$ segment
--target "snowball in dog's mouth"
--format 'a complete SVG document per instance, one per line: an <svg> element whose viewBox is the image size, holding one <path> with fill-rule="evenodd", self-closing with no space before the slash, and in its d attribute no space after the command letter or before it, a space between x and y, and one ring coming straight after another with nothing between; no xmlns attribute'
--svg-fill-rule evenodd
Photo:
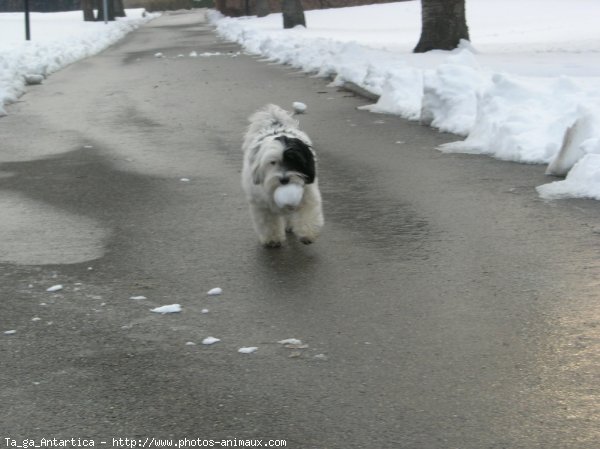
<svg viewBox="0 0 600 449"><path fill-rule="evenodd" d="M279 208L293 208L297 207L300 203L302 199L304 191L303 186L296 184L286 184L280 186L275 189L274 194L274 200L276 204Z"/></svg>

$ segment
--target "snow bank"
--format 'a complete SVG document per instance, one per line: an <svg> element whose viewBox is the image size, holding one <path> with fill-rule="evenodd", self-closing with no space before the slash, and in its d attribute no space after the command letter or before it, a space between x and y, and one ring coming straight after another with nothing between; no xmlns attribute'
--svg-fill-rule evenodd
<svg viewBox="0 0 600 449"><path fill-rule="evenodd" d="M0 14L0 115L6 114L3 106L16 100L25 91L26 77L37 76L46 77L52 73L80 59L96 54L121 39L128 33L158 15L148 14L142 17L143 9L127 10L127 17L108 23L84 22L80 11L53 13L30 13L32 41L24 41L24 21L22 13L10 13Z"/></svg>
<svg viewBox="0 0 600 449"><path fill-rule="evenodd" d="M536 188L542 198L549 199L556 199L574 197L600 200L600 154L585 154L573 167L567 175L565 180L546 184Z"/></svg>
<svg viewBox="0 0 600 449"><path fill-rule="evenodd" d="M208 15L222 38L240 43L248 52L265 56L269 61L288 64L305 72L334 79L336 86L351 82L379 96L379 101L364 108L374 112L396 114L466 138L443 146L440 151L485 154L501 159L525 163L550 164L548 173L567 175L567 179L538 190L547 198L578 197L598 198L600 182L595 154L599 153L600 127L600 30L594 18L600 16L600 3L592 0L531 0L525 3L517 0L480 0L467 4L468 23L474 46L465 41L453 52L436 51L421 55L411 53L420 32L420 2L405 2L306 12L308 28L282 29L280 13L261 18L226 18L214 12ZM580 123L575 138L567 139L564 134L576 123Z"/></svg>

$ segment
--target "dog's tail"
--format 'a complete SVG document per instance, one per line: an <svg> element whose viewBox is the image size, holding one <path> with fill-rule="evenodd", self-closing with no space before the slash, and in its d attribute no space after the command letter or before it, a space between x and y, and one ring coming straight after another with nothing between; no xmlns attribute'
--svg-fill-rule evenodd
<svg viewBox="0 0 600 449"><path fill-rule="evenodd" d="M293 118L289 112L274 104L269 104L253 114L249 117L250 126L249 131L257 132L265 128L298 128L298 121Z"/></svg>

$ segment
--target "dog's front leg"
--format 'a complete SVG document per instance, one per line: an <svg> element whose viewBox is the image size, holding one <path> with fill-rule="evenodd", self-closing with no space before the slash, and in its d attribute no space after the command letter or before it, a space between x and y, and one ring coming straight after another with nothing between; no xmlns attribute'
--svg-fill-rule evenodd
<svg viewBox="0 0 600 449"><path fill-rule="evenodd" d="M324 219L322 209L320 194L317 189L310 189L305 192L305 200L303 206L290 217L290 226L293 232L303 244L312 244L318 237L324 224Z"/></svg>
<svg viewBox="0 0 600 449"><path fill-rule="evenodd" d="M250 209L255 229L259 237L260 242L267 247L280 247L285 240L285 223L283 217L273 213L268 209L259 207L251 204Z"/></svg>

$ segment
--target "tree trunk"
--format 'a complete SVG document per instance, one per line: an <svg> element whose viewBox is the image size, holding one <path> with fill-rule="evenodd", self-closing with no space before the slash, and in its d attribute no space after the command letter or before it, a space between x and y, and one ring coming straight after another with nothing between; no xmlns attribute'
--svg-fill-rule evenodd
<svg viewBox="0 0 600 449"><path fill-rule="evenodd" d="M436 49L443 50L451 50L457 48L461 39L469 40L469 35L466 21L465 0L421 0L422 29L420 40L414 50L415 53L421 53Z"/></svg>
<svg viewBox="0 0 600 449"><path fill-rule="evenodd" d="M81 0L81 7L83 12L84 20L85 21L95 21L94 12L94 0Z"/></svg>
<svg viewBox="0 0 600 449"><path fill-rule="evenodd" d="M107 9L107 20L110 21L114 21L115 19L113 0L108 0L107 3L108 8ZM104 21L104 1L102 0L97 0L98 6L98 14L96 20L99 21Z"/></svg>
<svg viewBox="0 0 600 449"><path fill-rule="evenodd" d="M270 13L270 9L269 5L268 0L256 0L256 14L258 17L262 17L266 16Z"/></svg>
<svg viewBox="0 0 600 449"><path fill-rule="evenodd" d="M283 25L285 29L293 28L298 25L306 27L306 23L302 4L301 4L300 0L282 0Z"/></svg>
<svg viewBox="0 0 600 449"><path fill-rule="evenodd" d="M114 0L114 13L116 17L126 17L125 9L124 8L123 0Z"/></svg>

